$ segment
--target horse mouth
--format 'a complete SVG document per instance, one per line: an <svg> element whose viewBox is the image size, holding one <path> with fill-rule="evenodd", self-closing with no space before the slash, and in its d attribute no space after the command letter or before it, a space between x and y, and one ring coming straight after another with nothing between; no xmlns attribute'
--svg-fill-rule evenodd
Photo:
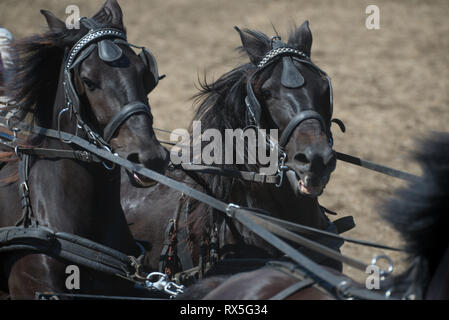
<svg viewBox="0 0 449 320"><path fill-rule="evenodd" d="M315 185L307 184L305 181L305 176L302 177L292 170L288 170L286 173L289 182L296 195L301 194L301 195L314 198L319 196L323 193L326 184Z"/></svg>
<svg viewBox="0 0 449 320"><path fill-rule="evenodd" d="M321 195L323 193L325 186L306 186L306 184L300 179L299 178L298 183L299 189L302 194L305 195L313 197L317 197Z"/></svg>
<svg viewBox="0 0 449 320"><path fill-rule="evenodd" d="M151 187L157 184L157 181L154 180L146 177L134 172L130 172L129 170L126 170L133 186L142 188L146 188Z"/></svg>

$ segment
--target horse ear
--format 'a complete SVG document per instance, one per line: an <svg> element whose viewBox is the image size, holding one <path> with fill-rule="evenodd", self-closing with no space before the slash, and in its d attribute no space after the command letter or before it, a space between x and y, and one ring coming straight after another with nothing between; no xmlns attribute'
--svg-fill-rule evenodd
<svg viewBox="0 0 449 320"><path fill-rule="evenodd" d="M60 32L66 29L66 25L63 21L59 19L51 12L47 10L40 10L41 14L44 15L44 16L51 31L56 32Z"/></svg>
<svg viewBox="0 0 449 320"><path fill-rule="evenodd" d="M121 29L124 29L123 22L123 14L120 6L116 0L107 0L104 4L102 8L92 17L96 21L114 26Z"/></svg>
<svg viewBox="0 0 449 320"><path fill-rule="evenodd" d="M257 65L263 57L270 49L270 39L265 35L259 32L254 31L246 29L242 31L236 26L233 28L239 33L242 43L242 48L248 55L252 63Z"/></svg>
<svg viewBox="0 0 449 320"><path fill-rule="evenodd" d="M289 45L294 47L302 51L308 55L310 58L312 43L312 35L311 31L309 27L309 21L305 21L299 28L295 28L290 34L288 42Z"/></svg>

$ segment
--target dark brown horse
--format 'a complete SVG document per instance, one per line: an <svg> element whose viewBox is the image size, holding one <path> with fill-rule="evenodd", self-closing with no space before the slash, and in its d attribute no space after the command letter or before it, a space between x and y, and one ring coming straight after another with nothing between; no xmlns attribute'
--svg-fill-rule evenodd
<svg viewBox="0 0 449 320"><path fill-rule="evenodd" d="M449 239L447 231L449 223L449 134L445 133L436 135L422 142L414 157L421 165L423 170L423 177L420 181L396 192L394 199L388 202L382 207L384 219L399 231L405 241L411 267L407 271L400 275L388 278L380 282L380 292L392 298L411 299L449 299ZM299 267L287 268L281 263L272 263L258 270L237 274L231 277L211 277L189 288L187 292L179 298L186 299L235 299L239 300L248 299L271 299L287 288L300 283L299 277L295 275L295 270ZM281 296L285 299L330 299L339 298L335 294L323 289L318 283L311 281L306 287ZM348 282L362 289L365 284L357 284L348 278Z"/></svg>
<svg viewBox="0 0 449 320"><path fill-rule="evenodd" d="M222 200L246 207L263 209L270 212L272 216L324 230L336 231L319 205L317 197L322 193L336 165L330 130L332 115L332 91L327 76L310 61L312 35L307 21L298 28L294 28L290 34L287 43L283 43L279 37L270 38L261 32L237 29L242 41L242 50L249 57L250 61L225 74L212 84L203 84L201 93L197 95L199 105L194 120L201 121L202 132L208 129L217 129L224 138L226 129L244 129L253 126L264 129L279 129L280 134L287 133L282 150L286 159L285 166L289 168L289 173L280 186L246 181L238 178L200 173L168 172L169 176ZM177 233L179 265L161 271L185 269L213 260L218 256L256 258L277 257L281 255L277 250L238 224L232 223L206 205L186 198L178 192L161 185L145 189L134 188L122 177L121 201L132 232L136 239L147 240L152 246L146 261L153 270L158 269L162 250L174 250L175 242L169 240L170 222L175 221L171 234ZM258 165L250 165L246 158L245 164L221 165L228 169L258 171ZM163 251L162 268L167 265L166 257L170 255ZM333 267L339 269L339 264L332 261L326 261ZM338 250L339 243L328 244ZM320 256L315 258L326 264Z"/></svg>
<svg viewBox="0 0 449 320"><path fill-rule="evenodd" d="M102 43L93 41L81 54L83 59L79 61L71 77L76 95L79 99L78 110L62 113L68 100L64 90L64 68L67 64L67 53L88 31L97 28L111 28L125 34L120 6L113 0L108 0L101 9L90 21L90 27L82 24L80 29L67 29L64 22L58 19L49 11L41 11L48 23L49 31L43 34L17 41L15 47L19 55L16 74L9 84L11 96L17 101L22 116L31 111L35 123L42 127L58 129L58 118L60 118L60 130L88 138L87 133L77 125L90 128L100 137L104 135L108 123L127 106L137 101L148 109L144 112L134 113L122 121L108 140L113 152L160 172L164 172L167 164L167 154L155 137L147 97L155 83L148 83L149 77L148 73L153 72L125 41L112 43L117 39L110 37ZM87 164L76 160L33 158L28 183L33 216L39 225L87 238L130 255L138 256L141 252L129 230L120 203L120 170L108 170L100 163ZM0 254L1 282L3 290L8 291L12 298L33 298L36 291L47 292L69 292L66 287L66 268L70 262L40 254L25 252ZM0 226L13 226L19 221L22 212L18 192L18 184L10 177L17 174L17 162L10 162L0 172L2 183L0 189ZM72 293L129 294L133 286L129 282L80 267L80 289ZM28 144L58 149L71 149L69 145L57 140L30 137ZM142 183L143 179L126 174L127 179L132 178L134 183ZM75 121L75 115L81 117Z"/></svg>

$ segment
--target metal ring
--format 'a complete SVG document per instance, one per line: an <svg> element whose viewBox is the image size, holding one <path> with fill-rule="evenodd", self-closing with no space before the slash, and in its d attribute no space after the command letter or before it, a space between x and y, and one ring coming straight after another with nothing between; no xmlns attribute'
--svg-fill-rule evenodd
<svg viewBox="0 0 449 320"><path fill-rule="evenodd" d="M277 183L274 185L278 188L281 187L283 183L284 171L279 171L279 170L278 168L278 172L277 174L280 178L278 183Z"/></svg>
<svg viewBox="0 0 449 320"><path fill-rule="evenodd" d="M114 170L116 166L116 164L112 162L112 165L110 166L107 165L105 161L102 162L102 163L105 168L110 171ZM111 153L112 153L112 151L108 146L104 145L101 147Z"/></svg>
<svg viewBox="0 0 449 320"><path fill-rule="evenodd" d="M233 211L234 209L238 209L241 207L233 203L229 203L227 207L226 208L226 212L228 216L232 218L233 216Z"/></svg>
<svg viewBox="0 0 449 320"><path fill-rule="evenodd" d="M6 122L6 124L9 130L14 131L12 132L19 131L20 131L20 128L16 127L11 127L10 124L11 119L15 116L14 115L10 117L9 117Z"/></svg>
<svg viewBox="0 0 449 320"><path fill-rule="evenodd" d="M389 275L393 272L394 268L394 265L392 260L389 256L385 255L376 255L371 261L371 265L373 265L380 269L379 270L381 271L379 272L380 276L384 276ZM386 271L380 268L377 264L377 263L379 260L383 260L387 261L389 265Z"/></svg>
<svg viewBox="0 0 449 320"><path fill-rule="evenodd" d="M17 133L21 130L17 128L14 128L12 129L13 133L14 139L17 139Z"/></svg>
<svg viewBox="0 0 449 320"><path fill-rule="evenodd" d="M20 183L20 187L22 188L24 192L28 193L29 191L29 189L27 183L24 181Z"/></svg>
<svg viewBox="0 0 449 320"><path fill-rule="evenodd" d="M20 147L16 146L14 147L14 151L18 159L22 159L22 158L19 152L18 153L18 148Z"/></svg>
<svg viewBox="0 0 449 320"><path fill-rule="evenodd" d="M289 169L284 164L287 157L287 155L284 151L280 151L280 156L278 159L278 163L277 174L280 178L279 182L274 185L277 187L281 187L283 182L284 172Z"/></svg>
<svg viewBox="0 0 449 320"><path fill-rule="evenodd" d="M344 291L348 288L349 288L350 284L348 281L344 280L342 280L336 287L336 292L337 296L341 299L347 300L351 300L354 298L352 297L347 295Z"/></svg>

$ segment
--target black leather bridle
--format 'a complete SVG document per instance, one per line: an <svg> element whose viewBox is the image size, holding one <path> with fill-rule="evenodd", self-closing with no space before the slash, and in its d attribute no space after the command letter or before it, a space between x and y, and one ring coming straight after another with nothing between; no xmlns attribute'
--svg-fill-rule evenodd
<svg viewBox="0 0 449 320"><path fill-rule="evenodd" d="M286 44L282 42L280 37L276 36L271 39L272 50L268 51L258 64L256 71L251 74L247 81L247 95L245 99L245 103L247 108L247 122L251 125L259 127L262 113L262 107L253 90L252 83L256 76L266 69L269 66L282 60L283 66L281 80L281 84L287 88L299 88L305 84L304 78L294 63L294 61L307 65L324 77L328 83L329 91L330 116L332 117L333 109L333 94L331 81L328 75L311 61L307 54L299 50L290 47ZM284 150L295 128L305 121L311 119L315 119L319 121L329 140L330 147L333 147L333 140L332 133L330 129L331 122L336 122L344 133L345 129L343 122L338 119L333 119L327 122L323 118L318 112L309 109L300 111L296 116L291 119L282 133L278 143L279 149L278 175L280 175L280 181L276 186L282 185L283 172L289 170L284 164L286 157Z"/></svg>
<svg viewBox="0 0 449 320"><path fill-rule="evenodd" d="M140 101L134 101L123 106L118 114L115 115L104 128L102 135L92 130L86 122L81 118L80 100L72 81L73 73L86 58L98 47L98 54L101 60L108 62L116 61L121 58L123 53L121 49L117 44L123 44L142 49L142 51L139 55L146 67L146 71L144 79L145 92L149 93L157 85L159 78L156 60L149 50L143 47L133 45L127 42L125 33L120 30L112 28L101 28L94 20L84 17L79 20L83 25L89 29L89 32L78 41L72 48L65 57L63 70L64 74L64 88L66 103L66 108L62 109L58 118L58 131L61 114L67 111L76 116L77 128L83 129L86 133L88 137L93 143L110 150L109 141L124 122L130 117L137 114L143 114L151 117L150 109L147 103ZM66 143L71 141L62 140Z"/></svg>
<svg viewBox="0 0 449 320"><path fill-rule="evenodd" d="M327 80L329 89L329 96L330 114L332 117L333 109L333 94L331 81L328 75L311 61L309 57L303 52L293 48L282 42L280 37L274 37L272 40L272 48L261 60L257 66L257 70L250 76L247 82L247 96L245 100L247 108L247 118L259 127L262 111L261 106L255 94L252 86L252 82L255 77L269 66L282 60L283 68L281 82L284 87L291 88L298 88L304 85L305 81L299 70L294 65L293 60L306 65L310 66ZM282 133L279 141L279 145L283 150L295 128L304 121L310 119L314 119L318 120L329 137L329 141L332 147L333 143L332 135L330 129L330 122L326 123L322 116L317 112L312 110L304 110L292 118ZM333 119L332 121L337 123L344 132L344 124L338 119Z"/></svg>

